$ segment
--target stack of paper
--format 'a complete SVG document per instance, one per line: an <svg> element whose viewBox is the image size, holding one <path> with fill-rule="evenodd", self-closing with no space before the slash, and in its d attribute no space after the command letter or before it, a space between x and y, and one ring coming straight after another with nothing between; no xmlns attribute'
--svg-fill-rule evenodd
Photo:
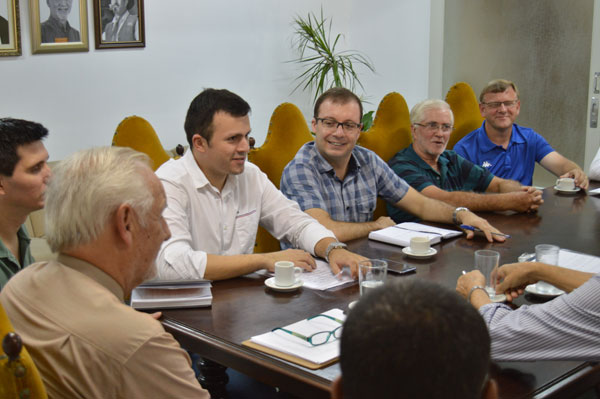
<svg viewBox="0 0 600 399"><path fill-rule="evenodd" d="M296 357L318 365L336 360L339 356L339 341L332 336L327 343L317 346L313 346L308 342L302 339L280 330L273 332L268 332L264 334L252 337L249 341L263 347ZM340 322L323 317L319 317L309 320L304 320L282 327L288 330L307 336L322 331L332 331L340 326ZM342 310L338 309L333 309L323 313L341 320L345 320L345 316Z"/></svg>
<svg viewBox="0 0 600 399"><path fill-rule="evenodd" d="M580 271L590 273L600 273L600 258L598 257L573 251L564 249L560 249L559 254L558 265L562 267Z"/></svg>
<svg viewBox="0 0 600 399"><path fill-rule="evenodd" d="M209 281L201 280L195 280L193 281L166 281L152 282L140 285L133 290L131 297L131 307L138 309L171 308L185 308L210 306L212 302L211 285Z"/></svg>
<svg viewBox="0 0 600 399"><path fill-rule="evenodd" d="M329 265L327 262L320 260L316 260L317 268L311 272L304 272L300 277L304 283L304 287L319 290L324 290L343 285L351 283L355 281L350 275L350 271L346 268L338 275L333 274Z"/></svg>
<svg viewBox="0 0 600 399"><path fill-rule="evenodd" d="M410 246L410 241L412 237L422 236L429 237L431 245L439 243L442 239L446 239L459 236L463 233L460 231L438 228L418 223L405 222L379 230L371 232L368 237L370 239L404 247Z"/></svg>

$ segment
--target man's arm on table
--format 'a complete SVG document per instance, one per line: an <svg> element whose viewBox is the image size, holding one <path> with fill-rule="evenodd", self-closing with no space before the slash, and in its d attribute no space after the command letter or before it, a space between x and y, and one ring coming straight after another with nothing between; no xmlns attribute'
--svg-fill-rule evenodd
<svg viewBox="0 0 600 399"><path fill-rule="evenodd" d="M382 229L397 224L389 217L383 216L374 221L359 223L334 221L330 216L329 213L322 209L318 208L313 208L306 210L306 213L313 217L321 224L333 232L340 241L344 242L359 238L365 237L372 231Z"/></svg>
<svg viewBox="0 0 600 399"><path fill-rule="evenodd" d="M576 186L587 189L589 185L589 181L588 178L580 167L572 161L563 156L557 152L553 151L545 156L539 163L546 169L557 176L562 177L570 177L575 179Z"/></svg>
<svg viewBox="0 0 600 399"><path fill-rule="evenodd" d="M433 199L421 194L411 187L410 187L405 196L398 202L394 206L402 209L418 217L423 220L442 223L453 224L453 215L455 208L443 202ZM469 211L462 211L457 214L457 218L460 223L470 225L478 228L483 231L488 241L492 242L495 240L501 242L505 241L504 237L490 234L493 232L498 233L501 232L489 224L485 219L481 218ZM468 239L472 238L475 234L471 231L466 232Z"/></svg>
<svg viewBox="0 0 600 399"><path fill-rule="evenodd" d="M520 212L534 211L543 203L541 191L535 189L531 187L521 186L519 182L494 177L486 192L490 194L460 191L447 191L439 188L433 185L429 185L420 192L426 196L432 198L457 206L463 206L475 211L499 211L512 210Z"/></svg>
<svg viewBox="0 0 600 399"><path fill-rule="evenodd" d="M551 301L533 306L526 306L513 310L505 304L491 302L485 291L474 286L485 287L485 279L479 271L473 271L462 276L458 279L456 291L467 299L471 292L470 302L482 315L488 327L492 341L492 358L496 360L556 360L560 359L571 360L600 360L600 348L597 344L597 332L600 327L600 321L597 316L600 312L600 304L597 293L600 289L600 277L579 272L554 266L540 264L531 266L546 280L567 289L580 288L569 294L558 297ZM525 283L533 281L527 271L521 272L519 267L529 267L525 263L502 266L498 271L505 279L509 278L511 282L507 282L506 286ZM501 292L504 288L500 284L496 291ZM557 279L565 279L561 284ZM518 288L512 287L508 292Z"/></svg>

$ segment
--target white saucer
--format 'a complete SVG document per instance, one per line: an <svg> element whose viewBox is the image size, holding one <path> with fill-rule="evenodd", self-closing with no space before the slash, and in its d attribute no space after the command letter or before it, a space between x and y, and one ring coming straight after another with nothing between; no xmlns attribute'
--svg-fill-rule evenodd
<svg viewBox="0 0 600 399"><path fill-rule="evenodd" d="M415 253L411 251L410 247L404 247L402 250L403 253L410 257L423 259L428 258L436 254L437 254L437 250L434 248L430 248L427 252L423 253Z"/></svg>
<svg viewBox="0 0 600 399"><path fill-rule="evenodd" d="M490 296L490 300L495 303L507 302L506 296L505 294L496 294Z"/></svg>
<svg viewBox="0 0 600 399"><path fill-rule="evenodd" d="M526 286L525 291L526 292L537 296L550 298L565 294L565 291L559 289L553 286L548 290L541 291L537 289L537 284L533 284Z"/></svg>
<svg viewBox="0 0 600 399"><path fill-rule="evenodd" d="M581 188L580 187L576 187L573 189L562 189L557 186L554 186L554 189L562 193L575 193L579 191L580 191Z"/></svg>
<svg viewBox="0 0 600 399"><path fill-rule="evenodd" d="M276 285L275 282L275 277L272 277L265 280L265 285L270 288L276 291L284 292L293 291L303 286L303 280L299 280L296 284L289 286L284 286L286 287Z"/></svg>

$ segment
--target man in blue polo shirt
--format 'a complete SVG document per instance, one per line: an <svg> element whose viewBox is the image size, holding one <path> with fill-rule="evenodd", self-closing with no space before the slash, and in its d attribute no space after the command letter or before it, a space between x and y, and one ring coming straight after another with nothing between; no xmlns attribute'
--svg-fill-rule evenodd
<svg viewBox="0 0 600 399"><path fill-rule="evenodd" d="M398 152L389 162L390 167L401 177L415 189L424 195L458 206L463 206L475 211L503 211L507 210L521 212L535 211L543 201L541 191L527 186L522 186L519 182L496 177L487 170L461 157L453 151L445 150L452 130L454 118L449 105L441 100L426 100L414 105L410 114L413 143L407 148ZM399 209L388 205L388 214L397 222L414 220L413 216Z"/></svg>
<svg viewBox="0 0 600 399"><path fill-rule="evenodd" d="M525 185L531 185L536 161L546 169L557 176L574 178L576 186L587 189L589 183L586 175L580 167L554 150L543 137L531 129L520 126L514 123L520 111L520 101L517 87L513 82L499 79L489 82L480 94L480 111L485 120L480 128L472 132L459 141L454 147L454 151L470 161L487 169L495 175L504 178L516 180Z"/></svg>

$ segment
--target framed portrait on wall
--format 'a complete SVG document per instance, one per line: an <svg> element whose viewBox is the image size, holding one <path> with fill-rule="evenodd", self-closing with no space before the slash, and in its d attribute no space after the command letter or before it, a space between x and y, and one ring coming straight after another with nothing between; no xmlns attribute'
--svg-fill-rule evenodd
<svg viewBox="0 0 600 399"><path fill-rule="evenodd" d="M82 51L88 51L87 4L87 0L30 0L30 18L32 42L32 50L33 54L40 53Z"/></svg>
<svg viewBox="0 0 600 399"><path fill-rule="evenodd" d="M16 56L21 55L20 30L20 26L19 7L18 0L0 0L0 56Z"/></svg>
<svg viewBox="0 0 600 399"><path fill-rule="evenodd" d="M95 49L125 48L138 47L145 47L144 10L144 4L143 0L93 0L94 7Z"/></svg>

